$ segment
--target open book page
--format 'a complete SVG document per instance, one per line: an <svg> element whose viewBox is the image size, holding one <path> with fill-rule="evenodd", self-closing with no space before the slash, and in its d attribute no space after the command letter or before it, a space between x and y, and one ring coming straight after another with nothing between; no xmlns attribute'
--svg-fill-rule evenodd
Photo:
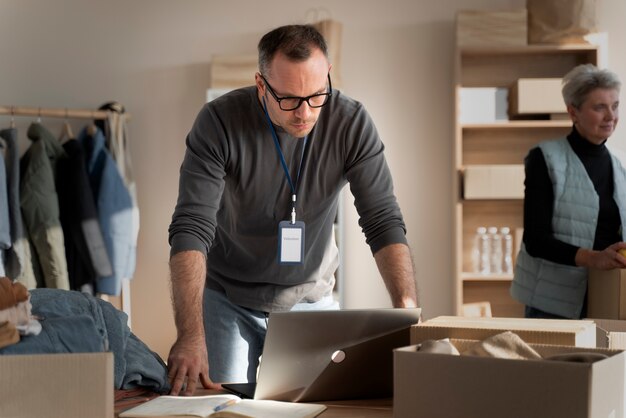
<svg viewBox="0 0 626 418"><path fill-rule="evenodd" d="M326 405L282 402L266 400L241 400L238 396L225 394L224 395L190 396L161 396L124 412L119 415L120 418L166 418L189 417L208 418L206 417L239 418L311 418L317 416L326 409Z"/></svg>
<svg viewBox="0 0 626 418"><path fill-rule="evenodd" d="M326 409L325 405L318 404L296 403L266 400L251 400L245 399L212 415L213 417L230 418L242 418L246 417L263 418L311 418L317 416Z"/></svg>
<svg viewBox="0 0 626 418"><path fill-rule="evenodd" d="M120 418L154 418L177 417L199 417L203 418L211 416L214 412L216 408L229 402L237 402L242 399L234 395L223 395L191 396L161 396L151 400L143 404L126 411L120 414Z"/></svg>

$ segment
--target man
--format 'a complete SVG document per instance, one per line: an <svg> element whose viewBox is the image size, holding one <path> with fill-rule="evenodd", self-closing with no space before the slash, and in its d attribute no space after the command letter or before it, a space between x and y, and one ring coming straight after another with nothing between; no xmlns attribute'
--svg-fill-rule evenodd
<svg viewBox="0 0 626 418"><path fill-rule="evenodd" d="M219 388L218 382L254 380L263 344L269 312L302 309L337 309L332 297L335 271L338 265L338 251L332 239L332 230L341 188L349 181L360 218L360 223L395 307L416 307L417 298L413 267L405 236L405 226L393 192L392 180L383 153L383 147L372 121L361 104L332 89L326 44L322 36L311 26L293 25L278 28L265 35L259 43L259 72L255 76L256 86L237 90L204 105L187 138L187 149L181 169L179 198L170 229L172 295L178 336L168 359L173 393L193 394L198 381L206 388Z"/></svg>

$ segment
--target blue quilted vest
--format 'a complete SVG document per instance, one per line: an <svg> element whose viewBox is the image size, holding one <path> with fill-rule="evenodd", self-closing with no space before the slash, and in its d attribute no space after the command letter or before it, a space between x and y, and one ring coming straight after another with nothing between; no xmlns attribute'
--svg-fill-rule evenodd
<svg viewBox="0 0 626 418"><path fill-rule="evenodd" d="M591 249L594 242L599 210L599 198L583 164L570 146L565 137L557 140L542 142L539 146L544 156L553 187L555 199L552 226L555 237L560 240L576 246ZM523 244L517 257L514 276L510 291L514 299L540 310L569 318L580 318L587 287L587 268L559 264L540 258L529 256ZM616 157L611 153L613 169L614 199L619 209L623 226L626 218L626 171Z"/></svg>

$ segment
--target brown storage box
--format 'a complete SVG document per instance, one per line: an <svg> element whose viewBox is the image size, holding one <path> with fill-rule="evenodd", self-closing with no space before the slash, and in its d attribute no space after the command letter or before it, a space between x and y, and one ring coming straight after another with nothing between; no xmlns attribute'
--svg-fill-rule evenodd
<svg viewBox="0 0 626 418"><path fill-rule="evenodd" d="M565 345L583 347L596 347L596 328L593 320L567 320L512 318L478 318L447 316L439 316L411 327L411 344L417 344L425 340L449 338L478 340L482 340L491 336L508 330L516 333L525 341L529 343Z"/></svg>
<svg viewBox="0 0 626 418"><path fill-rule="evenodd" d="M509 93L509 104L508 109L510 118L514 118L520 116L542 114L561 114L566 115L567 111L561 92L562 78L519 78L511 87Z"/></svg>
<svg viewBox="0 0 626 418"><path fill-rule="evenodd" d="M461 47L516 46L527 45L527 11L525 9L516 11L461 11L457 13L457 45Z"/></svg>
<svg viewBox="0 0 626 418"><path fill-rule="evenodd" d="M615 350L569 347L552 345L530 345L543 357L559 354L589 352L607 354L608 358L592 363L540 360L520 360L424 353L417 352L415 345L394 350L394 418L449 418L453 417L474 418L562 418L623 417L623 408L625 353L620 350ZM462 353L472 341L451 340Z"/></svg>
<svg viewBox="0 0 626 418"><path fill-rule="evenodd" d="M619 349L626 350L626 321L603 319L591 319L596 323L597 341L597 347L602 348Z"/></svg>
<svg viewBox="0 0 626 418"><path fill-rule="evenodd" d="M523 165L469 165L465 167L463 178L464 186L463 195L465 199L518 199L524 197L524 182L525 174Z"/></svg>
<svg viewBox="0 0 626 418"><path fill-rule="evenodd" d="M113 353L103 353L20 355L0 355L0 417L15 418L32 418L36 417L55 418L113 418L114 412L113 391L114 387L113 374Z"/></svg>
<svg viewBox="0 0 626 418"><path fill-rule="evenodd" d="M626 319L626 269L600 270L590 269L588 280L588 305L587 316L591 318L612 319Z"/></svg>

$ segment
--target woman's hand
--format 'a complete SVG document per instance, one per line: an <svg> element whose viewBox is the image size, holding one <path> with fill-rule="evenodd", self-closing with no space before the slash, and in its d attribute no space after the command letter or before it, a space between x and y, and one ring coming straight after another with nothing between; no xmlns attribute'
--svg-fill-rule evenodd
<svg viewBox="0 0 626 418"><path fill-rule="evenodd" d="M620 250L624 250L624 254L626 254L626 242L618 242L601 251L597 251L581 248L577 251L575 259L576 265L589 268L593 268L603 270L608 270L618 268L626 268L626 256L620 253Z"/></svg>

